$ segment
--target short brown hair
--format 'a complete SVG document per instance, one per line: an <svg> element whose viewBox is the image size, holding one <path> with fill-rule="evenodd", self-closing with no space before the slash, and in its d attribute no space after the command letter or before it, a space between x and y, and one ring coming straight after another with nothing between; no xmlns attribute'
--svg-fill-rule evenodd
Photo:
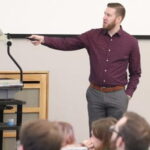
<svg viewBox="0 0 150 150"><path fill-rule="evenodd" d="M21 127L20 136L20 143L23 147L24 150L60 150L62 141L62 135L58 126L55 124L46 120L37 120L25 124Z"/></svg>
<svg viewBox="0 0 150 150"><path fill-rule="evenodd" d="M92 131L94 136L103 142L103 148L109 149L109 146L112 133L109 131L110 126L115 125L117 121L115 118L111 117L109 117L105 118L99 119L93 122L92 125Z"/></svg>
<svg viewBox="0 0 150 150"><path fill-rule="evenodd" d="M136 113L132 112L128 112L124 115L127 119L127 121L119 128L119 132L121 136L122 136L125 143L125 149L128 150L148 150L148 148L150 145L150 124L141 116Z"/></svg>
<svg viewBox="0 0 150 150"><path fill-rule="evenodd" d="M116 13L117 15L122 17L122 21L124 19L126 11L124 6L122 4L118 3L109 3L108 2L107 7L114 8L116 9Z"/></svg>

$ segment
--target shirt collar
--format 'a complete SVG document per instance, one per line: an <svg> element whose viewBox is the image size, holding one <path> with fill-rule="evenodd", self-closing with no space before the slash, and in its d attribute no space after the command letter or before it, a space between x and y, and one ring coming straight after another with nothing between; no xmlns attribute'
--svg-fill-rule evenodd
<svg viewBox="0 0 150 150"><path fill-rule="evenodd" d="M117 33L116 32L114 36L117 36L115 35L120 36L123 34L123 30L121 25L120 27L120 29ZM108 35L108 31L106 29L102 28L101 32L105 35Z"/></svg>

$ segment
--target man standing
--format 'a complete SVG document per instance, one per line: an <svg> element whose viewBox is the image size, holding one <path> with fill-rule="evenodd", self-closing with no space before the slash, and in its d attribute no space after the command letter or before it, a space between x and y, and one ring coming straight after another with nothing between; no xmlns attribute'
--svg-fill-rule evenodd
<svg viewBox="0 0 150 150"><path fill-rule="evenodd" d="M128 101L132 96L137 86L141 74L140 59L140 55L138 43L136 39L132 36L125 32L122 28L121 23L125 16L125 8L119 3L108 3L107 7L104 13L103 22L103 28L97 29L93 29L78 36L70 38L59 38L33 35L28 38L35 40L31 42L35 45L42 44L51 48L67 51L68 50L75 50L83 48L86 48L89 55L90 61L90 78L89 76L90 85L87 91L87 95L89 122L89 126L91 126L91 123L99 118L108 117L114 117L119 119L127 109ZM129 72L129 82L127 79L127 68Z"/></svg>

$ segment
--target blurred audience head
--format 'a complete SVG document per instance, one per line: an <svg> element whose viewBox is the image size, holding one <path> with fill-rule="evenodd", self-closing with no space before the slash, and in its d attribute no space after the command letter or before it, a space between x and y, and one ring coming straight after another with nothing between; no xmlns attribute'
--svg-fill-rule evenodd
<svg viewBox="0 0 150 150"><path fill-rule="evenodd" d="M59 122L55 122L60 126L61 133L62 131L63 138L62 147L73 144L75 144L76 140L75 141L75 136L73 128L71 124L66 122L61 121L57 121Z"/></svg>
<svg viewBox="0 0 150 150"><path fill-rule="evenodd" d="M93 144L93 149L98 150L110 149L109 148L109 146L112 133L109 130L110 126L114 125L117 121L115 118L109 117L108 118L104 118L100 119L97 120L92 123L92 129L91 133L92 135L90 139L92 144Z"/></svg>
<svg viewBox="0 0 150 150"><path fill-rule="evenodd" d="M18 150L60 150L62 142L62 134L59 126L53 123L46 120L38 120L30 122L29 122L25 124L21 127L20 134L20 145L18 146Z"/></svg>
<svg viewBox="0 0 150 150"><path fill-rule="evenodd" d="M110 130L113 133L111 139L111 150L148 150L148 149L150 145L150 124L141 116L136 113L132 112L126 112L123 117L118 121L116 125L111 127Z"/></svg>

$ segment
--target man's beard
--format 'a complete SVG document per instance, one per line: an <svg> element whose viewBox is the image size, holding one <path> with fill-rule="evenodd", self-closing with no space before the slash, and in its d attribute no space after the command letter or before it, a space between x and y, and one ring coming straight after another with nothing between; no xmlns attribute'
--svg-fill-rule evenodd
<svg viewBox="0 0 150 150"><path fill-rule="evenodd" d="M116 25L115 20L113 22L109 24L105 27L104 23L103 26L103 28L109 31L109 30L113 29Z"/></svg>

